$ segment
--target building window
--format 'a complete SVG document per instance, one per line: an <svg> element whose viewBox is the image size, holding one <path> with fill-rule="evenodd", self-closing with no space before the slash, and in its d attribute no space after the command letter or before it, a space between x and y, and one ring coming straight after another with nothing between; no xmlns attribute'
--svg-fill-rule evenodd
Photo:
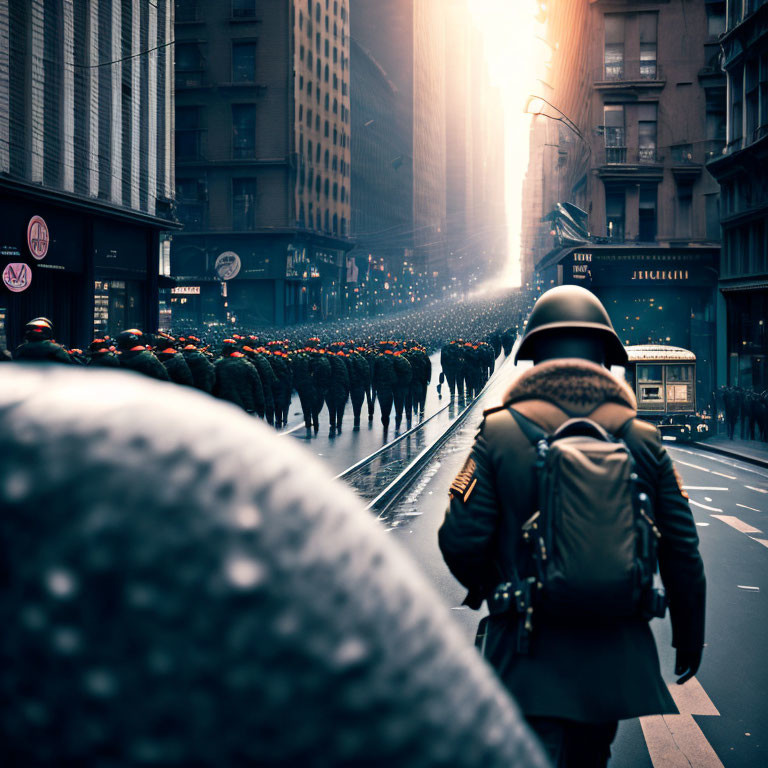
<svg viewBox="0 0 768 768"><path fill-rule="evenodd" d="M202 85L204 68L201 48L199 43L177 43L175 46L175 82L177 88L194 87Z"/></svg>
<svg viewBox="0 0 768 768"><path fill-rule="evenodd" d="M731 102L730 108L731 116L730 124L731 134L729 138L729 143L735 143L741 140L743 133L743 69L732 72L730 92Z"/></svg>
<svg viewBox="0 0 768 768"><path fill-rule="evenodd" d="M625 192L623 188L611 189L613 188L606 188L606 228L607 236L611 241L618 242L624 242L625 214Z"/></svg>
<svg viewBox="0 0 768 768"><path fill-rule="evenodd" d="M232 18L252 18L256 16L256 0L232 0Z"/></svg>
<svg viewBox="0 0 768 768"><path fill-rule="evenodd" d="M725 32L726 27L725 6L725 2L720 3L709 3L706 5L707 21L707 31L709 36L715 38Z"/></svg>
<svg viewBox="0 0 768 768"><path fill-rule="evenodd" d="M206 219L206 201L207 197L205 180L194 178L176 178L176 191L177 213L180 221L184 224L185 228L199 230L204 228Z"/></svg>
<svg viewBox="0 0 768 768"><path fill-rule="evenodd" d="M768 126L768 53L764 53L760 58L759 89L759 102L760 104L759 127Z"/></svg>
<svg viewBox="0 0 768 768"><path fill-rule="evenodd" d="M175 21L180 23L187 22L193 22L198 20L198 13L197 0L175 0Z"/></svg>
<svg viewBox="0 0 768 768"><path fill-rule="evenodd" d="M746 138L750 141L755 141L758 137L759 111L759 60L753 59L748 61L745 66L746 118Z"/></svg>
<svg viewBox="0 0 768 768"><path fill-rule="evenodd" d="M657 76L657 22L658 18L656 13L640 13L639 18L640 44L640 79L656 80Z"/></svg>
<svg viewBox="0 0 768 768"><path fill-rule="evenodd" d="M198 160L201 156L200 133L200 108L196 106L178 106L175 112L175 122L176 126L175 137L175 146L176 160L181 161Z"/></svg>
<svg viewBox="0 0 768 768"><path fill-rule="evenodd" d="M256 76L256 44L252 42L233 42L232 47L232 83L254 83Z"/></svg>
<svg viewBox="0 0 768 768"><path fill-rule="evenodd" d="M233 130L233 158L238 159L256 158L256 106L252 104L232 104Z"/></svg>
<svg viewBox="0 0 768 768"><path fill-rule="evenodd" d="M657 162L657 104L639 104L637 108L638 112L638 161L642 163L650 163Z"/></svg>
<svg viewBox="0 0 768 768"><path fill-rule="evenodd" d="M605 155L606 163L626 163L626 143L624 105L604 105L604 127Z"/></svg>
<svg viewBox="0 0 768 768"><path fill-rule="evenodd" d="M326 149L324 155L324 166L325 170L328 170L330 161L330 155L329 150Z"/></svg>
<svg viewBox="0 0 768 768"><path fill-rule="evenodd" d="M253 230L256 225L256 208L257 204L256 189L256 178L234 178L232 182L232 225L234 230Z"/></svg>
<svg viewBox="0 0 768 768"><path fill-rule="evenodd" d="M624 76L624 16L620 14L608 14L604 15L605 25L604 71L606 80L621 80Z"/></svg>
<svg viewBox="0 0 768 768"><path fill-rule="evenodd" d="M642 242L655 242L657 233L657 189L655 185L641 185L639 192L639 225L638 239Z"/></svg>

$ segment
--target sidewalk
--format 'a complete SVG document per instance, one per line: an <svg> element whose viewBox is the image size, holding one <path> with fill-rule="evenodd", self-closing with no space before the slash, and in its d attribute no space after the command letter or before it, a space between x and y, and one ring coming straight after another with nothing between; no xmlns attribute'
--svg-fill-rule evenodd
<svg viewBox="0 0 768 768"><path fill-rule="evenodd" d="M702 450L718 453L732 458L742 460L768 468L768 443L763 442L737 439L730 440L724 437L713 437L700 442L695 442L694 446Z"/></svg>

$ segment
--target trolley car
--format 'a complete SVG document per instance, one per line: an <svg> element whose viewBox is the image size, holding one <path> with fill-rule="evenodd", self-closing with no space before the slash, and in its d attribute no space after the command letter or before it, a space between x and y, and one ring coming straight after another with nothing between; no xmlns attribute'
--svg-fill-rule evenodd
<svg viewBox="0 0 768 768"><path fill-rule="evenodd" d="M687 441L705 438L709 432L708 417L698 413L696 409L696 357L691 351L678 347L655 345L626 346L628 361L625 376L637 399L639 417L655 423L665 441Z"/></svg>

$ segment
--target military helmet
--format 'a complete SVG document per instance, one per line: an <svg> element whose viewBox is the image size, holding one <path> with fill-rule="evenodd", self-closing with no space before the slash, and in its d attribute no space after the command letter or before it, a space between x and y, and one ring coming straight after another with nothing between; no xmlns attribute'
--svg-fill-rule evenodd
<svg viewBox="0 0 768 768"><path fill-rule="evenodd" d="M582 330L602 338L605 347L606 365L627 365L627 354L614 329L607 311L595 294L579 286L563 285L551 289L542 294L536 302L530 315L524 336L515 356L515 362L533 359L537 341L545 335L571 330Z"/></svg>
<svg viewBox="0 0 768 768"><path fill-rule="evenodd" d="M49 340L53 338L53 327L51 321L43 317L38 317L28 322L25 326L24 334L27 341L40 340Z"/></svg>
<svg viewBox="0 0 768 768"><path fill-rule="evenodd" d="M142 345L143 334L141 330L133 328L125 330L118 334L116 341L118 349L123 350L129 350L135 347Z"/></svg>

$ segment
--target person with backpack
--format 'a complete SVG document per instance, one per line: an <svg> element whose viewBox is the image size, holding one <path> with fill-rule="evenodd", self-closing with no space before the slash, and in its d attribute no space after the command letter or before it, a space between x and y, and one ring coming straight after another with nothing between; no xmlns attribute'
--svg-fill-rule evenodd
<svg viewBox="0 0 768 768"><path fill-rule="evenodd" d="M602 303L589 290L563 285L541 295L533 310L515 360L533 360L534 365L516 379L500 407L488 410L467 461L450 488L450 505L439 534L440 551L453 574L469 591L464 603L477 610L487 600L490 615L480 623L478 645L513 695L556 766L606 767L619 719L678 712L663 679L649 620L669 608L679 685L697 674L704 644L705 580L695 524L684 489L654 425L636 418L637 405L631 389L607 370L628 360ZM654 576L658 566L666 595L655 587Z"/></svg>

